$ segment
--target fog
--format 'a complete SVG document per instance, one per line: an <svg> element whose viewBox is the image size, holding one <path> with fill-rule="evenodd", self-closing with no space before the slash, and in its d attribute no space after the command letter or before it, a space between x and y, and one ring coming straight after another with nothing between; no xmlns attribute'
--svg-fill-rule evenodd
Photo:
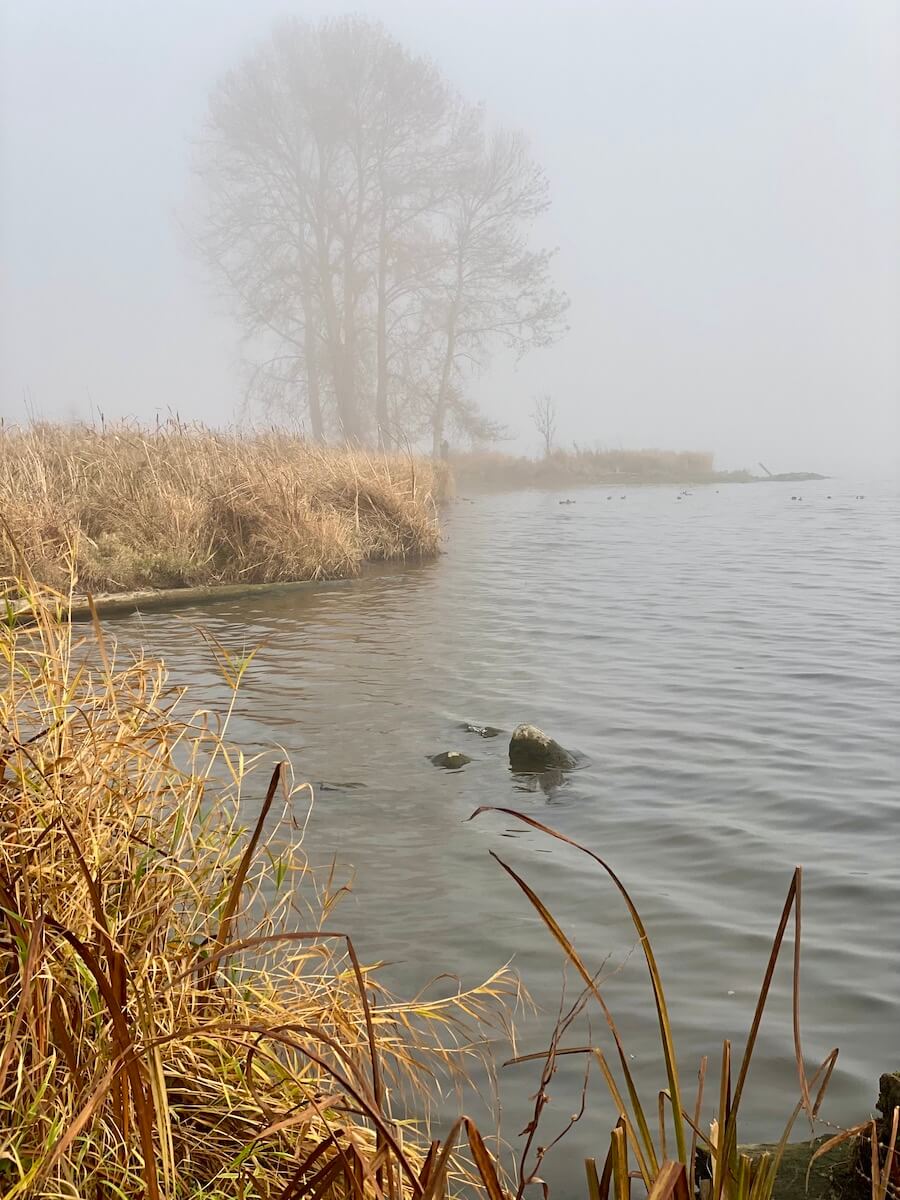
<svg viewBox="0 0 900 1200"><path fill-rule="evenodd" d="M558 247L553 282L571 297L566 337L517 361L499 351L470 390L515 437L507 447L536 454L540 446L528 414L536 392L556 399L560 443L712 449L721 467L753 466L761 458L772 470L885 471L900 463L900 159L900 15L892 0L702 2L498 3L369 0L352 10L381 21L412 52L428 55L469 101L482 101L491 120L522 130L549 179L552 205L534 232L540 243ZM243 400L240 329L181 228L191 208L191 144L202 129L210 90L287 12L313 20L340 11L332 4L195 0L191 3L50 3L32 0L2 5L2 124L0 412L5 419L179 415L215 423L236 419Z"/></svg>

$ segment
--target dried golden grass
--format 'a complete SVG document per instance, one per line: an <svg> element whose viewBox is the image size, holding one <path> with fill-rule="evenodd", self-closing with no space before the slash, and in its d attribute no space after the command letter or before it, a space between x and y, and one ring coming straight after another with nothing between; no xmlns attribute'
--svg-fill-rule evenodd
<svg viewBox="0 0 900 1200"><path fill-rule="evenodd" d="M97 593L229 583L251 583L336 578L356 575L366 562L423 558L435 555L440 544L436 508L446 486L446 470L429 461L314 446L287 432L223 433L169 422L151 431L124 425L103 428L39 424L0 429L0 509L9 533L37 578L61 589L67 586L74 568L77 590ZM7 537L0 539L0 577L16 575L16 559Z"/></svg>
<svg viewBox="0 0 900 1200"><path fill-rule="evenodd" d="M489 1012L497 1013L512 983L502 971L478 989L416 1004L395 1003L357 958L350 941L331 927L332 892L316 888L296 833L310 798L279 763L266 789L249 762L199 715L182 716L161 664L142 658L119 661L98 626L80 639L66 618L63 597L22 582L35 623L22 627L11 617L0 629L0 1186L3 1197L118 1197L309 1196L432 1200L444 1191L454 1155L429 1151L428 1132L401 1119L408 1089L433 1090L435 1073L462 1071L479 1046L468 1035ZM237 688L248 661L229 659L223 674Z"/></svg>

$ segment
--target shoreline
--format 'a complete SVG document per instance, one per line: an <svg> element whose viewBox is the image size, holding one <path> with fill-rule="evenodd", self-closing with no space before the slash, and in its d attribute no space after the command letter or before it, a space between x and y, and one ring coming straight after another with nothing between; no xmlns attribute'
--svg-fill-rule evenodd
<svg viewBox="0 0 900 1200"><path fill-rule="evenodd" d="M433 557L419 560L378 561L364 564L361 570L352 575L336 578L285 580L236 584L228 583L160 589L141 589L92 595L73 593L71 598L61 597L60 604L69 620L75 623L83 623L92 621L91 601L99 618L189 606L199 603L240 598L246 596L284 592L320 590L354 586L385 568L408 566L434 561ZM33 616L33 608L28 599L12 602L13 617L18 621L27 621Z"/></svg>
<svg viewBox="0 0 900 1200"><path fill-rule="evenodd" d="M78 597L132 597L144 604L166 603L170 592L181 598L248 586L355 578L375 563L426 561L439 553L439 506L447 494L448 471L440 462L400 455L371 455L364 451L314 445L287 431L222 432L170 423L151 431L125 425L95 429L79 426L45 425L0 429L0 574L9 600L28 599L36 580L67 596L74 578Z"/></svg>
<svg viewBox="0 0 900 1200"><path fill-rule="evenodd" d="M606 473L595 475L582 474L576 471L541 469L541 463L532 464L538 469L528 472L518 468L505 473L502 469L494 472L480 473L464 469L458 470L451 460L452 483L458 496L461 489L484 494L519 491L599 487L706 487L725 484L788 483L825 481L833 477L813 472L796 471L770 475L754 475L745 471L726 471L700 475L652 475L633 473Z"/></svg>
<svg viewBox="0 0 900 1200"><path fill-rule="evenodd" d="M78 623L92 621L91 600L98 616L112 616L186 606L197 603L237 598L254 594L351 585L382 568L431 561L440 555L439 549L435 555L366 560L351 573L330 577L287 580L268 580L239 583L228 581L162 588L137 588L91 594L81 593L72 595L66 607L68 620ZM569 479L557 478L530 482L477 480L468 490L484 496L521 491L617 486L626 487L708 487L718 483L779 483L826 480L832 477L804 472L735 478L736 473L722 472L712 478L665 480L613 477L602 479ZM457 476L451 473L450 483L451 497L445 496L439 508L455 501L467 502L468 498L459 494ZM16 619L27 618L31 612L29 600L19 600L12 605Z"/></svg>

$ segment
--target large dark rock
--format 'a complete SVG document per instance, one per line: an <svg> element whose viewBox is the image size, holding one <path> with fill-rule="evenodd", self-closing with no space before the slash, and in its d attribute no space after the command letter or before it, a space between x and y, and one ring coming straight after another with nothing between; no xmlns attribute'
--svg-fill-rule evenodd
<svg viewBox="0 0 900 1200"><path fill-rule="evenodd" d="M457 770L461 768L472 761L469 757L462 753L455 751L446 751L428 757L433 765L448 770Z"/></svg>
<svg viewBox="0 0 900 1200"><path fill-rule="evenodd" d="M880 1116L875 1122L876 1141L882 1148L878 1157L883 1167L885 1160L885 1147L890 1142L894 1109L900 1107L900 1072L882 1074L879 1081L879 1091L877 1106ZM872 1142L870 1129L866 1129L856 1138L851 1185L844 1189L840 1200L869 1200L874 1193L871 1181L872 1169ZM900 1196L900 1159L895 1155L893 1159L887 1196Z"/></svg>
<svg viewBox="0 0 900 1200"><path fill-rule="evenodd" d="M812 1140L799 1143L789 1143L785 1148L777 1174L773 1194L775 1200L855 1200L856 1193L852 1177L853 1146L850 1142L840 1144L813 1161L815 1154L831 1136L826 1134ZM739 1150L755 1159L765 1152L774 1157L778 1150L777 1144L741 1145Z"/></svg>
<svg viewBox="0 0 900 1200"><path fill-rule="evenodd" d="M900 1107L900 1072L883 1074L880 1078L880 1088L877 1106L884 1121L890 1123L893 1118L893 1111L895 1107Z"/></svg>
<svg viewBox="0 0 900 1200"><path fill-rule="evenodd" d="M575 756L537 727L529 724L521 724L513 732L509 746L510 767L515 771L528 772L539 772L556 769L561 770L574 768L578 763Z"/></svg>

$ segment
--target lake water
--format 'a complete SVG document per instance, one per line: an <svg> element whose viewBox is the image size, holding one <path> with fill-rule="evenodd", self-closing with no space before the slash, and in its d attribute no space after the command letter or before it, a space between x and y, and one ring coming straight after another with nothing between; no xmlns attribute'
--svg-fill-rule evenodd
<svg viewBox="0 0 900 1200"><path fill-rule="evenodd" d="M615 889L585 857L499 816L465 820L481 803L516 807L602 853L631 889L648 926L667 987L686 1080L705 1053L716 1066L723 1036L743 1042L793 866L804 864L803 1043L810 1062L842 1047L824 1114L835 1123L861 1120L872 1108L880 1071L900 1068L900 498L897 487L835 481L699 489L679 502L674 488L518 492L457 501L446 515L444 556L421 567L384 569L351 584L256 593L252 597L108 621L122 642L165 654L175 681L189 683L197 702L225 707L226 697L195 627L200 623L232 647L265 642L245 682L230 734L250 752L282 745L300 776L336 785L319 793L305 839L311 859L354 866L354 889L334 923L354 933L364 958L390 960L385 980L406 993L447 970L471 984L511 958L541 1011L523 1020L521 1049L541 1048L553 1023L561 981L561 953L489 851L505 857L541 895L593 965L609 961L607 996L648 1096L664 1083L647 975ZM747 1140L776 1138L795 1097L787 957L763 1029L745 1106ZM483 740L458 729L467 720L510 729L520 721L534 722L588 759L559 789L530 790L508 772L505 739ZM591 1085L594 1103L545 1174L563 1195L581 1189L583 1155L604 1155L613 1118L598 1076ZM506 1136L523 1126L538 1069L534 1063L502 1071ZM583 1064L569 1057L556 1077L544 1141L579 1101ZM464 750L474 761L459 772L438 771L425 756L446 749Z"/></svg>

